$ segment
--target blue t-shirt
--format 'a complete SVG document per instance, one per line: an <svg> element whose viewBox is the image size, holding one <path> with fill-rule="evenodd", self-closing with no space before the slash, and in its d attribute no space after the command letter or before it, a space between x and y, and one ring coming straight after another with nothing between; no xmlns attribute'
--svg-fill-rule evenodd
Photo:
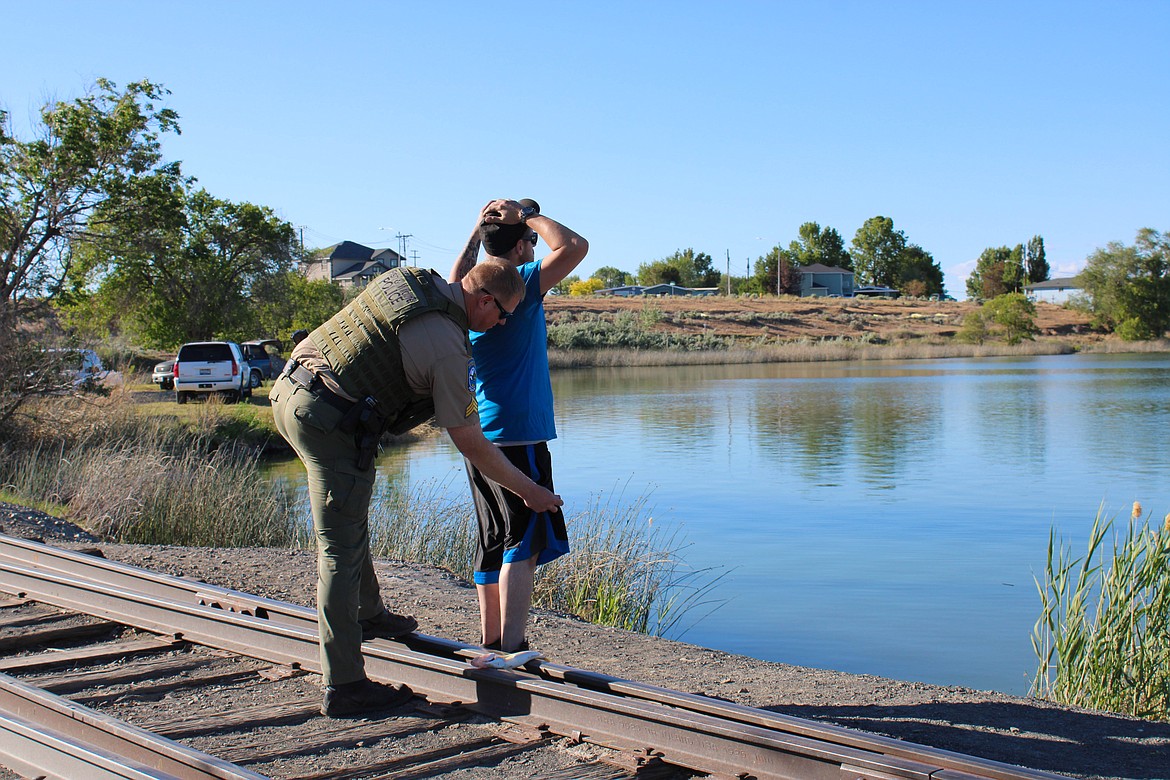
<svg viewBox="0 0 1170 780"><path fill-rule="evenodd" d="M533 261L517 268L525 284L525 297L507 321L483 333L472 331L470 336L477 375L477 398L481 425L487 439L496 443L527 443L556 439L552 393L547 361L547 333L540 281L540 261Z"/></svg>

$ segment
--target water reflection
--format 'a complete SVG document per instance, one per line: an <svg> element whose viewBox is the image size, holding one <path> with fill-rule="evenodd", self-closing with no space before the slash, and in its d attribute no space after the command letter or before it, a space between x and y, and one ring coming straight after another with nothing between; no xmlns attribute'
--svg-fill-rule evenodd
<svg viewBox="0 0 1170 780"><path fill-rule="evenodd" d="M1098 506L1124 518L1135 499L1160 518L1170 507L1170 356L1087 356L1011 359L689 367L555 372L559 438L550 445L570 523L596 493L650 496L657 521L679 524L692 544L686 558L693 567L731 567L718 594L731 602L686 634L688 641L777 661L880 675L1025 693L1033 661L1029 638L1038 607L1032 576L1042 570L1049 529L1055 526L1076 545L1088 531ZM445 438L422 443L381 464L387 488L444 479L458 498L467 496L460 457Z"/></svg>

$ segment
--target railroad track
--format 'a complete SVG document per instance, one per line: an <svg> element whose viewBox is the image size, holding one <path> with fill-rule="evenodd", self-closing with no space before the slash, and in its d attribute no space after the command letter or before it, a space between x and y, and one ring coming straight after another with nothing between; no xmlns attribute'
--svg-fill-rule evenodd
<svg viewBox="0 0 1170 780"><path fill-rule="evenodd" d="M102 558L0 535L0 593L9 595L0 612L0 763L23 776L82 780L112 778L389 778L436 777L456 768L491 767L503 759L570 743L593 747L588 763L570 755L533 778L687 777L836 780L1053 780L1054 775L549 663L532 670L476 670L466 664L473 647L437 637L417 635L406 642L379 640L362 645L370 678L409 684L417 694L414 708L373 720L331 721L317 715L320 698L316 613L311 609L115 563ZM197 712L157 712L135 727L118 718L138 700L159 700L180 682L185 690L214 682L223 706L201 702ZM337 748L357 745L344 768L314 763L315 757ZM285 692L253 706L247 702L260 684ZM65 651L45 649L108 636L117 629L122 637ZM446 738L415 749L415 736L439 730ZM107 664L87 672L84 664Z"/></svg>

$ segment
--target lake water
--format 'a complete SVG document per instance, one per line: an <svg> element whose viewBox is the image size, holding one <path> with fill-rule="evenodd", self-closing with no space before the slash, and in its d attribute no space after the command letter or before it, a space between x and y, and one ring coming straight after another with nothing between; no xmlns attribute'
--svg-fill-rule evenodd
<svg viewBox="0 0 1170 780"><path fill-rule="evenodd" d="M1099 507L1125 520L1135 499L1160 521L1170 508L1170 356L1087 356L965 360L865 362L571 371L553 373L560 438L552 442L557 488L570 516L596 496L630 502L647 493L655 522L677 525L690 543L684 558L694 568L723 567L727 572L715 594L726 602L680 637L686 641L778 662L1024 694L1036 665L1029 639L1040 605L1033 577L1043 573L1049 529L1055 527L1080 551ZM445 438L415 445L385 465L413 482L440 481L455 495L467 493L459 454Z"/></svg>

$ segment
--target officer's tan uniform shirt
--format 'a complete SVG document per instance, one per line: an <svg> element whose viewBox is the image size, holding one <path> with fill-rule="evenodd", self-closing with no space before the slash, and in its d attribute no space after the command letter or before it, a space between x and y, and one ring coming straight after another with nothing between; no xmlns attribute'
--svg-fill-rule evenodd
<svg viewBox="0 0 1170 780"><path fill-rule="evenodd" d="M400 328L399 339L406 379L412 390L419 395L432 397L435 407L435 424L444 429L480 423L475 396L475 374L474 363L468 351L467 333L448 317L440 312L430 312L410 320ZM321 377L322 382L334 392L350 400L355 400L342 391L324 358L309 339L304 339L290 355L301 364ZM463 309L464 305L462 288L433 275L437 289Z"/></svg>

